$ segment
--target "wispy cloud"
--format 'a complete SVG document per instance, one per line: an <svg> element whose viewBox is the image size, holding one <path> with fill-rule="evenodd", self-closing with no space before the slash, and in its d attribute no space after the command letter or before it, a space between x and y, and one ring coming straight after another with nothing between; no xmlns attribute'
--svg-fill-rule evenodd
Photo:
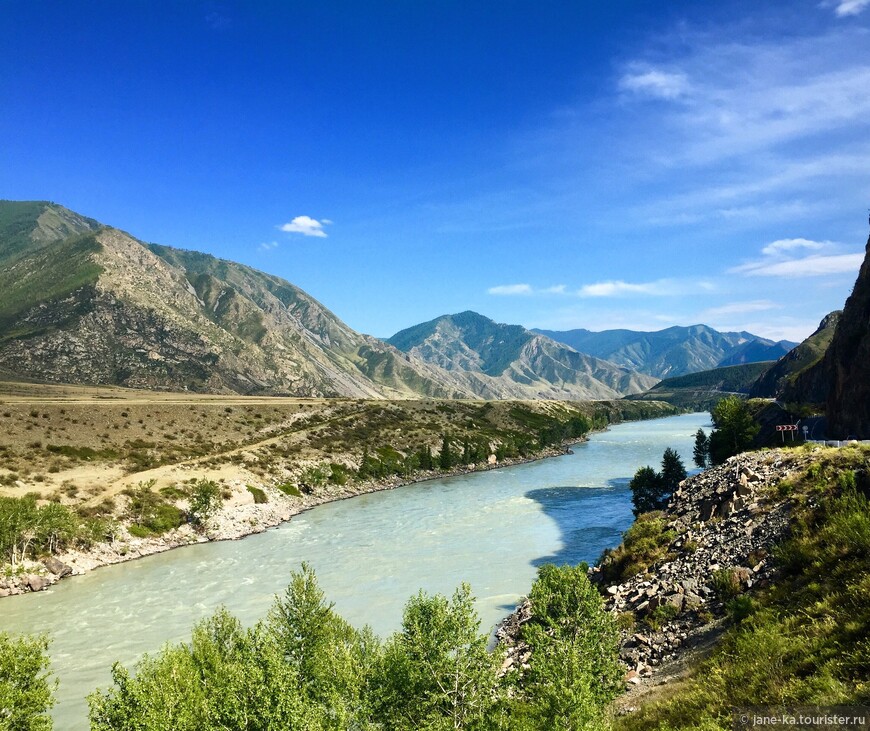
<svg viewBox="0 0 870 731"><path fill-rule="evenodd" d="M870 6L870 0L836 0L836 2L827 4L833 4L835 14L839 17L844 17L857 15Z"/></svg>
<svg viewBox="0 0 870 731"><path fill-rule="evenodd" d="M843 248L834 242L828 241L816 241L803 238L779 239L761 248L762 257L729 269L729 273L750 276L765 276L787 278L815 277L847 273L857 273L864 258L863 253L837 253ZM817 253L801 256L795 254L808 250Z"/></svg>
<svg viewBox="0 0 870 731"><path fill-rule="evenodd" d="M633 283L620 280L608 280L584 285L577 291L577 295L584 298L604 298L643 295L659 297L672 296L681 296L715 291L715 284L705 279L678 280L665 278L649 282Z"/></svg>
<svg viewBox="0 0 870 731"><path fill-rule="evenodd" d="M297 233L305 236L314 237L326 238L327 235L323 228L325 224L327 225L332 222L328 219L324 219L320 221L305 215L294 217L291 221L280 226L280 230L289 233Z"/></svg>
<svg viewBox="0 0 870 731"><path fill-rule="evenodd" d="M533 288L528 284L511 284L509 285L500 285L491 287L487 290L487 294L501 296L513 296L522 295L520 296L532 295L534 292Z"/></svg>
<svg viewBox="0 0 870 731"><path fill-rule="evenodd" d="M706 309L701 314L703 318L720 317L726 315L744 314L755 312L767 311L777 309L781 309L782 305L770 300L751 300L753 301L733 302L724 305Z"/></svg>
<svg viewBox="0 0 870 731"><path fill-rule="evenodd" d="M264 242L258 245L258 251L267 251L275 249L279 246L278 242L274 241L270 242Z"/></svg>
<svg viewBox="0 0 870 731"><path fill-rule="evenodd" d="M670 100L676 99L686 94L689 89L689 83L685 74L664 71L657 69L651 68L646 70L640 70L636 69L623 74L619 81L620 90L644 96Z"/></svg>
<svg viewBox="0 0 870 731"><path fill-rule="evenodd" d="M764 260L747 263L729 270L733 272L750 276L767 276L789 278L799 278L851 273L857 274L864 258L864 254L841 254L839 255L815 255L802 258L779 261Z"/></svg>
<svg viewBox="0 0 870 731"><path fill-rule="evenodd" d="M831 241L821 242L810 240L803 238L793 238L791 239L783 239L774 241L762 248L761 253L767 256L775 256L792 251L801 249L820 250L833 245Z"/></svg>

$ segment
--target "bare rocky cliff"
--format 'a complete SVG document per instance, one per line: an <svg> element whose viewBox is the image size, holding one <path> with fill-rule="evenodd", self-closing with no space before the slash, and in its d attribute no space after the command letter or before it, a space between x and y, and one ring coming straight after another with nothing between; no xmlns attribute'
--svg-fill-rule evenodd
<svg viewBox="0 0 870 731"><path fill-rule="evenodd" d="M870 239L868 239L865 258L852 292L846 303L840 320L824 360L824 370L828 385L826 410L829 437L840 438L855 436L865 439L870 438Z"/></svg>

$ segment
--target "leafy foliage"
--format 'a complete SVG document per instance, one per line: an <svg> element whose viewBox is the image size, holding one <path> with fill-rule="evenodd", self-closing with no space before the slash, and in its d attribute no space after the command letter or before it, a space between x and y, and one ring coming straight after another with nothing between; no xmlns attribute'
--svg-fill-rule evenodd
<svg viewBox="0 0 870 731"><path fill-rule="evenodd" d="M85 518L78 515L67 507L58 503L49 503L39 506L35 495L29 494L20 498L0 496L0 555L15 567L20 561L46 553L54 553L73 545L89 546L93 541L102 539L109 524L99 518Z"/></svg>
<svg viewBox="0 0 870 731"><path fill-rule="evenodd" d="M189 519L195 525L203 525L220 509L222 502L221 489L217 483L210 480L200 479L195 484L190 498L189 509Z"/></svg>
<svg viewBox="0 0 870 731"><path fill-rule="evenodd" d="M375 717L382 720L388 728L411 730L421 728L482 728L497 700L499 655L487 653L487 637L481 634L469 586L463 583L450 600L443 596L428 596L421 592L410 600L405 609L401 631L392 637L386 644L372 680Z"/></svg>
<svg viewBox="0 0 870 731"><path fill-rule="evenodd" d="M533 729L602 729L605 708L622 689L622 672L617 653L618 637L614 618L604 610L601 596L588 580L585 563L576 567L547 565L541 568L530 594L533 618L523 626L522 636L532 649L529 668L523 679L520 702L513 704L519 727Z"/></svg>
<svg viewBox="0 0 870 731"><path fill-rule="evenodd" d="M754 438L758 433L759 427L753 420L745 401L735 396L729 396L719 401L711 412L713 422L715 427L709 438L709 447L710 457L713 464L721 464L729 457L744 451L750 447Z"/></svg>
<svg viewBox="0 0 870 731"><path fill-rule="evenodd" d="M47 713L54 704L53 692L55 683L51 679L47 652L48 640L44 637L13 637L6 633L0 633L0 731L50 731L53 722Z"/></svg>
<svg viewBox="0 0 870 731"><path fill-rule="evenodd" d="M93 731L188 731L208 729L337 731L347 729L395 731L465 729L600 729L603 710L620 685L615 625L581 567L543 567L532 590L533 618L524 632L534 649L532 663L523 677L500 675L501 653L487 651L488 635L482 633L469 586L462 584L451 598L419 592L405 606L401 629L382 643L367 628L357 631L336 614L319 587L312 569L304 564L262 622L247 630L223 608L194 628L191 643L165 647L159 654L142 659L133 675L117 664L113 670L113 688L90 695L90 717Z"/></svg>

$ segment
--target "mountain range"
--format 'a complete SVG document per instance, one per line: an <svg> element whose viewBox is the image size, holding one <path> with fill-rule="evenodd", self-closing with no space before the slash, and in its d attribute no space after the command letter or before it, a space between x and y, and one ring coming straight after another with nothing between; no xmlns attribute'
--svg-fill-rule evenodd
<svg viewBox="0 0 870 731"><path fill-rule="evenodd" d="M685 327L676 326L653 332L646 332L618 329L595 332L584 329L564 331L540 330L535 331L582 352L661 379L727 366L766 361L774 361L789 352L797 343L784 340L776 342L745 332L720 332L704 324Z"/></svg>
<svg viewBox="0 0 870 731"><path fill-rule="evenodd" d="M662 376L693 372L722 364L774 359L789 349L790 342L775 343L748 333L721 333L702 325L645 333L624 330L595 333L583 329L566 332L531 331L517 325L500 324L474 312L446 315L401 331L385 341L355 331L315 299L288 281L237 263L198 252L145 243L127 233L49 202L0 201L0 378L220 393L402 398L421 397L506 399L605 399L640 393L654 386Z"/></svg>
<svg viewBox="0 0 870 731"><path fill-rule="evenodd" d="M494 393L507 391L512 398L612 398L616 396L642 392L656 384L657 379L582 353L542 335L516 325L499 324L475 312L468 311L457 314L446 315L401 331L386 341L407 354L457 375L484 398L492 398Z"/></svg>
<svg viewBox="0 0 870 731"><path fill-rule="evenodd" d="M196 252L147 243L53 203L1 201L0 206L0 375L6 378L208 392L308 396L486 398L613 398L647 389L655 379L588 356L515 326L498 325L478 315L460 318L467 343L481 350L469 354L464 368L457 359L433 357L433 348L409 347L401 349L379 339L356 332L308 294L287 281L240 264Z"/></svg>

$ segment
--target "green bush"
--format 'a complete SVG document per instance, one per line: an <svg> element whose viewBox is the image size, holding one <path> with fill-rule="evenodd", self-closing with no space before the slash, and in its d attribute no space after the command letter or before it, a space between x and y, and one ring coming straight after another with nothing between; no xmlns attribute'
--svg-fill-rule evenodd
<svg viewBox="0 0 870 731"><path fill-rule="evenodd" d="M599 561L604 580L608 583L619 583L637 574L647 571L653 564L667 556L667 548L676 536L676 532L667 527L661 512L651 512L640 515L624 534L622 544L613 550L606 550Z"/></svg>
<svg viewBox="0 0 870 731"><path fill-rule="evenodd" d="M710 585L719 600L724 603L727 603L741 594L741 584L737 573L732 569L719 569L712 574Z"/></svg>
<svg viewBox="0 0 870 731"><path fill-rule="evenodd" d="M301 498L302 494L295 484L288 482L276 484L276 489L277 489L286 495L293 497Z"/></svg>
<svg viewBox="0 0 870 731"><path fill-rule="evenodd" d="M268 502L267 495L262 489L249 485L245 487L249 493L253 496L255 504L263 504Z"/></svg>
<svg viewBox="0 0 870 731"><path fill-rule="evenodd" d="M173 504L165 501L161 495L153 490L154 480L145 483L141 483L135 488L129 488L122 493L129 498L126 516L130 522L129 530L131 534L137 537L147 537L160 535L183 524L185 517L183 511Z"/></svg>

